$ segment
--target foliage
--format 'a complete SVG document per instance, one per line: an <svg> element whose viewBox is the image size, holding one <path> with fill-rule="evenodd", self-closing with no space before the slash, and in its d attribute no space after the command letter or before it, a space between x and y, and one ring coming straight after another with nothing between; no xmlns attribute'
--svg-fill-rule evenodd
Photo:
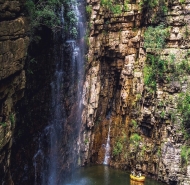
<svg viewBox="0 0 190 185"><path fill-rule="evenodd" d="M165 103L163 102L165 101L161 100L158 102L158 106L161 107L163 107Z"/></svg>
<svg viewBox="0 0 190 185"><path fill-rule="evenodd" d="M125 0L124 3L123 8L124 6L124 11L128 11L129 10L128 3L129 5L129 0Z"/></svg>
<svg viewBox="0 0 190 185"><path fill-rule="evenodd" d="M184 124L179 125L182 126L179 128L181 128L180 132L181 131L183 136L185 139L185 140L189 139L189 135L186 129L185 128Z"/></svg>
<svg viewBox="0 0 190 185"><path fill-rule="evenodd" d="M132 144L136 144L134 145L138 146L140 139L141 141L141 136L140 136L136 133L135 133L131 135L130 138L130 143Z"/></svg>
<svg viewBox="0 0 190 185"><path fill-rule="evenodd" d="M77 28L77 24L78 18L75 12L75 6L77 5L77 1L75 0L62 0L64 5L64 9L66 13L65 20L65 28L64 26L65 32L66 32L70 34L70 37L76 39L78 34Z"/></svg>
<svg viewBox="0 0 190 185"><path fill-rule="evenodd" d="M184 74L185 71L187 74L190 74L190 66L189 61L184 59L184 60L181 61L178 66L178 71L181 71L181 74Z"/></svg>
<svg viewBox="0 0 190 185"><path fill-rule="evenodd" d="M113 0L101 0L101 5L103 6L114 14L121 14L122 13L122 9L121 6L122 8L121 4L117 4L117 2Z"/></svg>
<svg viewBox="0 0 190 185"><path fill-rule="evenodd" d="M9 118L11 122L11 125L14 125L15 123L15 118L14 114L10 114L10 117Z"/></svg>
<svg viewBox="0 0 190 185"><path fill-rule="evenodd" d="M190 93L186 92L187 93L182 92L181 94L180 92L179 98L177 104L178 111L181 113L184 125L187 125L185 126L189 125L190 119Z"/></svg>
<svg viewBox="0 0 190 185"><path fill-rule="evenodd" d="M140 3L140 5L141 9L147 12L149 12L145 15L148 16L149 21L153 22L152 23L156 22L160 22L161 20L163 23L164 17L166 14L167 16L168 8L168 1L162 0L141 0Z"/></svg>
<svg viewBox="0 0 190 185"><path fill-rule="evenodd" d="M92 6L88 5L86 7L86 12L88 16L90 16L92 12Z"/></svg>
<svg viewBox="0 0 190 185"><path fill-rule="evenodd" d="M149 87L153 90L155 91L156 89L156 82L157 80L162 81L164 80L164 74L166 71L168 67L168 61L160 58L159 54L162 48L164 48L164 47L166 43L166 39L169 35L169 29L164 27L165 26L161 24L153 28L152 26L151 26L147 28L144 34L144 46L147 50L148 48L152 49L158 53L154 55L151 54L147 55L146 65L145 66L143 70L144 80L145 85Z"/></svg>
<svg viewBox="0 0 190 185"><path fill-rule="evenodd" d="M58 29L63 28L61 24L61 16L63 16L64 15L59 15L55 12L59 12L61 11L56 11L64 7L61 6L64 5L65 22L65 30L70 33L71 37L72 37L76 38L78 33L77 32L76 24L77 22L77 17L75 14L73 5L76 5L76 1L74 0L39 0L35 2L36 1L31 0L27 0L25 4L27 12L29 16L31 24L32 31L33 35L35 31L41 29L42 26L45 26L53 30L53 31Z"/></svg>
<svg viewBox="0 0 190 185"><path fill-rule="evenodd" d="M5 122L0 122L0 126L5 127L7 126L7 123Z"/></svg>
<svg viewBox="0 0 190 185"><path fill-rule="evenodd" d="M166 112L162 110L161 114L160 112L160 117L163 118L164 118L166 113L164 113Z"/></svg>
<svg viewBox="0 0 190 185"><path fill-rule="evenodd" d="M161 24L155 27L149 26L145 32L144 35L144 47L146 48L159 49L164 48L166 41L166 39L169 35L169 29L164 27L165 26Z"/></svg>
<svg viewBox="0 0 190 185"><path fill-rule="evenodd" d="M155 91L156 87L156 74L154 72L154 68L153 70L152 66L150 66L146 65L143 70L144 80L145 85L146 85L154 89Z"/></svg>
<svg viewBox="0 0 190 185"><path fill-rule="evenodd" d="M188 160L190 157L190 148L186 146L182 146L181 151L181 155L182 161L186 163L187 165Z"/></svg>
<svg viewBox="0 0 190 185"><path fill-rule="evenodd" d="M59 0L54 0L40 1L40 0L35 3L31 0L27 0L25 4L31 20L32 27L36 28L42 25L44 25L50 28L53 28L57 26L58 25L60 25L60 21L55 12L55 7L59 5L61 5L60 4Z"/></svg>
<svg viewBox="0 0 190 185"><path fill-rule="evenodd" d="M182 4L185 3L185 0L180 0L178 1Z"/></svg>
<svg viewBox="0 0 190 185"><path fill-rule="evenodd" d="M179 77L186 77L183 75L188 74L190 74L190 66L188 56L188 52L187 54L184 58L183 60L179 61L177 61L175 56L174 54L170 54L168 63L168 67L167 72L168 72L167 77L167 81L174 80L179 80Z"/></svg>
<svg viewBox="0 0 190 185"><path fill-rule="evenodd" d="M147 55L146 64L143 70L144 80L145 85L153 89L154 90L156 90L156 80L158 79L163 81L164 79L164 73L165 73L167 69L168 64L169 63L165 60L159 58L161 57L149 54Z"/></svg>
<svg viewBox="0 0 190 185"><path fill-rule="evenodd" d="M121 5L117 4L119 5L115 5L111 6L111 9L112 13L117 14L121 14L122 12Z"/></svg>
<svg viewBox="0 0 190 185"><path fill-rule="evenodd" d="M157 154L158 157L162 156L161 155L161 149L158 149Z"/></svg>
<svg viewBox="0 0 190 185"><path fill-rule="evenodd" d="M141 7L145 6L149 8L153 8L157 6L158 6L159 2L159 0L141 0L140 3Z"/></svg>
<svg viewBox="0 0 190 185"><path fill-rule="evenodd" d="M113 155L115 156L119 155L122 151L123 147L122 141L118 139L115 143L115 144L113 148Z"/></svg>
<svg viewBox="0 0 190 185"><path fill-rule="evenodd" d="M188 27L188 24L186 22L185 27L184 38L187 39L188 39L188 38L190 34Z"/></svg>
<svg viewBox="0 0 190 185"><path fill-rule="evenodd" d="M135 130L138 126L137 122L136 121L132 119L131 122L132 125Z"/></svg>
<svg viewBox="0 0 190 185"><path fill-rule="evenodd" d="M112 1L110 0L101 0L101 5L109 9L110 9L112 5Z"/></svg>
<svg viewBox="0 0 190 185"><path fill-rule="evenodd" d="M84 140L85 145L88 144L89 140L87 139Z"/></svg>

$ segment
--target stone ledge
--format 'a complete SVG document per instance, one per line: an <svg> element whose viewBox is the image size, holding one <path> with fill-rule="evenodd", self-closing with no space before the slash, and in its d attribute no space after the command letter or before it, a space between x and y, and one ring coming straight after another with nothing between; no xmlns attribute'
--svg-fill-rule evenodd
<svg viewBox="0 0 190 185"><path fill-rule="evenodd" d="M0 22L0 40L6 40L11 39L18 38L18 36L26 34L26 32L27 32L29 28L27 19L23 17L20 17L18 18L13 21L4 21Z"/></svg>

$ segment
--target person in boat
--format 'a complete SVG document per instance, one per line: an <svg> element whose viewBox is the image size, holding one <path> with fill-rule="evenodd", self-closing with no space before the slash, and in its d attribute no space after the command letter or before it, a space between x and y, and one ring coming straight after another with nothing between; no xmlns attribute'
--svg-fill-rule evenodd
<svg viewBox="0 0 190 185"><path fill-rule="evenodd" d="M141 177L142 176L140 171L137 176L137 177Z"/></svg>
<svg viewBox="0 0 190 185"><path fill-rule="evenodd" d="M134 170L130 173L134 176L136 176L136 174Z"/></svg>

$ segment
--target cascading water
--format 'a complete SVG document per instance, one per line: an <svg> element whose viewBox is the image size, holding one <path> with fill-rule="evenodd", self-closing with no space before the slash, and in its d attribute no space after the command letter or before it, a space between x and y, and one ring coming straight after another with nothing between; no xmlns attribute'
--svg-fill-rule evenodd
<svg viewBox="0 0 190 185"><path fill-rule="evenodd" d="M105 165L109 165L110 159L111 146L110 145L110 133L111 129L112 117L111 118L112 111L112 107L108 112L107 116L106 117L108 121L109 119L108 128L108 132L107 139L105 147L105 152L103 164ZM110 104L112 105L111 107L115 106L114 105L114 103L115 99L113 99Z"/></svg>
<svg viewBox="0 0 190 185"><path fill-rule="evenodd" d="M105 148L105 154L103 163L104 165L108 165L109 164L110 156L110 149L111 151L110 142L110 132L111 122L111 118L109 118L109 124L108 133L107 140Z"/></svg>
<svg viewBox="0 0 190 185"><path fill-rule="evenodd" d="M33 163L35 170L35 185L56 185L63 184L64 176L64 166L67 166L68 171L75 167L77 160L77 152L79 151L77 143L79 136L81 121L81 114L82 110L81 103L82 88L84 72L83 68L84 66L84 42L83 42L85 33L84 18L80 12L78 6L83 6L83 1L79 2L72 1L69 7L76 20L75 24L70 24L68 28L75 30L70 26L74 26L78 31L77 39L73 38L71 33L66 34L64 29L60 38L56 33L53 40L58 40L62 39L62 43L54 45L54 56L56 65L54 77L51 83L52 104L51 105L51 116L49 124L43 131L39 137L39 147L33 159ZM63 16L65 14L63 6L60 12L60 16L62 27L65 27L65 22ZM68 132L68 123L73 122L73 128L70 128L71 135ZM68 101L71 108L68 110ZM67 94L70 97L66 97Z"/></svg>

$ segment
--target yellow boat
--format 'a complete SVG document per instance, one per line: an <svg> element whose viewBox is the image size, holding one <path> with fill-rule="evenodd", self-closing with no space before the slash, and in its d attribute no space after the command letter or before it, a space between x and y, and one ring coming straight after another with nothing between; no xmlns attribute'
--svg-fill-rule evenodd
<svg viewBox="0 0 190 185"><path fill-rule="evenodd" d="M145 180L145 176L139 176L141 177L133 176L131 173L130 175L130 179L136 181L140 182L144 182Z"/></svg>
<svg viewBox="0 0 190 185"><path fill-rule="evenodd" d="M144 182L140 182L132 180L130 180L130 185L144 185Z"/></svg>

